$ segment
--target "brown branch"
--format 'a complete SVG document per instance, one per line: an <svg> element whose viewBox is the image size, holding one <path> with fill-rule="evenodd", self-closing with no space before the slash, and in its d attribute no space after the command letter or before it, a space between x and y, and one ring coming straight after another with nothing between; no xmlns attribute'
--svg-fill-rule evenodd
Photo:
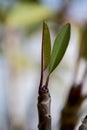
<svg viewBox="0 0 87 130"><path fill-rule="evenodd" d="M38 106L37 104L38 108L39 122L38 126L39 130L51 130L51 121L50 108L51 98L48 90L46 86L45 85L42 89L42 94L41 92L38 98Z"/></svg>
<svg viewBox="0 0 87 130"><path fill-rule="evenodd" d="M87 115L82 122L81 127L80 125L79 130L87 130Z"/></svg>
<svg viewBox="0 0 87 130"><path fill-rule="evenodd" d="M83 102L87 97L87 95L82 95L82 90L83 84L82 83L78 85L73 85L70 90L67 101L66 100L66 105L65 103L63 110L62 108L60 123L61 123L60 128L60 130L65 130L63 129L68 130L74 130L75 127L78 121L79 116L78 113L81 106Z"/></svg>
<svg viewBox="0 0 87 130"><path fill-rule="evenodd" d="M48 86L49 80L50 74L49 74L46 80L45 86L49 87Z"/></svg>

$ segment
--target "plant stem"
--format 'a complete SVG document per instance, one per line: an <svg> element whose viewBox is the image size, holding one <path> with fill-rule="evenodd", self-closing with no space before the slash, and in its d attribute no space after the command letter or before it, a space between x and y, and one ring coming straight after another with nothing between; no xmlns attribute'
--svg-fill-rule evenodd
<svg viewBox="0 0 87 130"><path fill-rule="evenodd" d="M50 74L49 74L46 81L45 86L48 86Z"/></svg>
<svg viewBox="0 0 87 130"><path fill-rule="evenodd" d="M39 122L38 126L39 130L51 130L51 123L50 108L51 99L48 89L47 85L48 87L49 78L49 74L46 81L46 83L43 87L43 81L44 71L44 67L43 63L44 59L43 54L44 56L43 52L44 54L43 50L44 44L44 25L43 27L42 41L42 45L41 58L41 76L39 88L38 105L37 103L38 111Z"/></svg>
<svg viewBox="0 0 87 130"><path fill-rule="evenodd" d="M44 71L43 66L43 45L44 47L43 39L44 27L43 28L42 39L42 43L41 56L41 77L40 82L39 89L41 89L41 88L43 84L43 69ZM39 91L40 91L40 90L39 90Z"/></svg>
<svg viewBox="0 0 87 130"><path fill-rule="evenodd" d="M43 86L42 91L39 95L38 98L38 106L37 104L38 108L39 122L38 126L39 130L51 130L51 121L50 108L51 98L48 90L46 86Z"/></svg>

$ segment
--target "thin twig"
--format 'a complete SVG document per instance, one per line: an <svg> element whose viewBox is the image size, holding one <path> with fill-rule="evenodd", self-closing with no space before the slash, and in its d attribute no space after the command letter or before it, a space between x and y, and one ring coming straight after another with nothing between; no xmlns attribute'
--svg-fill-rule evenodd
<svg viewBox="0 0 87 130"><path fill-rule="evenodd" d="M46 81L45 85L48 87L49 80L50 74L49 74Z"/></svg>
<svg viewBox="0 0 87 130"><path fill-rule="evenodd" d="M43 28L42 39L42 43L41 56L41 77L40 82L39 89L42 88L43 82L43 37L44 29L44 25L43 23Z"/></svg>

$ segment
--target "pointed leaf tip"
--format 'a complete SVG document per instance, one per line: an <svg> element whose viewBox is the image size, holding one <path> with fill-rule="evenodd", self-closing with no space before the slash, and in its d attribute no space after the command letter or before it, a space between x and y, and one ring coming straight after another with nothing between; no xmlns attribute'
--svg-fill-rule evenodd
<svg viewBox="0 0 87 130"><path fill-rule="evenodd" d="M66 23L68 24L65 24L59 32L54 42L54 43L51 56L49 68L49 73L51 73L58 65L62 59L64 55L68 45L70 38L70 32L71 28L70 23Z"/></svg>

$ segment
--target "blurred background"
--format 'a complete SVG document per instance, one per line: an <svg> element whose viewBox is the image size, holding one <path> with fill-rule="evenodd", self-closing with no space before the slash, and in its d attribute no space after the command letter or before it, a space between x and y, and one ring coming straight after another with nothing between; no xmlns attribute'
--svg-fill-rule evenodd
<svg viewBox="0 0 87 130"><path fill-rule="evenodd" d="M39 82L40 78L40 67L41 53L42 31L42 24L44 20L45 20L49 27L50 31L52 45L60 27L67 22L71 22L71 36L69 45L65 55L62 61L55 71L51 75L49 84L49 88L51 95L52 100L51 103L52 125L52 129L58 130L60 123L61 111L67 99L69 90L74 81L78 84L82 81L84 76L84 83L82 91L83 94L87 94L87 80L86 76L87 64L87 0L28 0L0 0L0 130L37 130L38 120L37 103ZM79 121L81 124L81 119L87 112L87 101L85 100L81 105L79 114L81 118L78 119L75 129L77 129L79 125Z"/></svg>

